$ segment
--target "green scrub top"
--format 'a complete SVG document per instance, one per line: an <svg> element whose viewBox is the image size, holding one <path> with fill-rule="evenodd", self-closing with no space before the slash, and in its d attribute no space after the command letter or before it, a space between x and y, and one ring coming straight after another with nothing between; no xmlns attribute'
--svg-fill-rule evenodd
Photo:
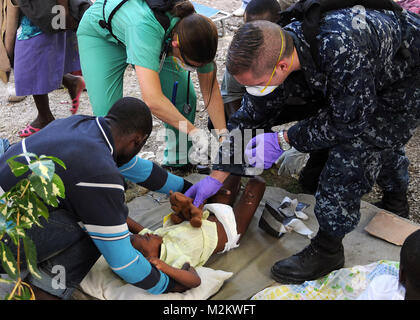
<svg viewBox="0 0 420 320"><path fill-rule="evenodd" d="M112 30L116 37L121 41L122 45L112 36L108 30L101 27L98 22L103 19L103 6L104 0L97 0L85 13L79 26L77 33L82 71L87 86L89 97L93 112L96 116L105 116L113 104L123 96L123 79L127 64L136 65L159 72L161 48L164 41L180 18L167 14L170 19L170 26L166 32L156 19L152 11L144 0L129 0L117 11L112 20ZM188 73L184 70L175 66L171 57L167 57L159 74L163 94L171 101L174 82L179 82L175 106L190 122L194 123L196 107L196 96L193 84L190 85L190 104L192 108L190 114L183 114L183 107L186 102ZM166 141L164 164L176 164L188 163L188 154L179 150L180 139L186 140L185 135L169 125L165 124L166 129L176 133L176 138ZM112 10L119 4L121 0L108 0L105 9L105 17L107 21ZM213 63L209 63L198 69L199 73L207 73L214 70ZM191 141L187 141L187 149L191 148Z"/></svg>
<svg viewBox="0 0 420 320"><path fill-rule="evenodd" d="M164 38L166 39L180 18L173 16L168 12L166 13L170 20L170 26L166 32L159 22L156 19L153 12L144 0L130 0L125 3L117 12L112 19L112 30L116 37L125 45L127 57L126 63L136 65L159 72L160 59L159 59ZM98 21L103 19L103 6L104 0L97 0L89 9L91 15L98 18ZM120 0L107 0L105 11L105 17L107 21L109 16L114 8L122 1ZM207 73L213 71L213 64L210 63L198 69L199 73ZM109 32L98 25L99 31ZM112 40L117 41L111 36Z"/></svg>

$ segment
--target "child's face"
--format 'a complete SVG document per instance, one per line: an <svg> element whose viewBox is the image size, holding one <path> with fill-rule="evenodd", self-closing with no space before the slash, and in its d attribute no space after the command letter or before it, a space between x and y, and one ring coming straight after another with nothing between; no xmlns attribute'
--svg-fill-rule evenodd
<svg viewBox="0 0 420 320"><path fill-rule="evenodd" d="M141 235L135 234L131 235L130 240L134 248L141 252L146 258L155 257L159 258L160 254L160 248L163 240L160 236L147 233L143 235Z"/></svg>

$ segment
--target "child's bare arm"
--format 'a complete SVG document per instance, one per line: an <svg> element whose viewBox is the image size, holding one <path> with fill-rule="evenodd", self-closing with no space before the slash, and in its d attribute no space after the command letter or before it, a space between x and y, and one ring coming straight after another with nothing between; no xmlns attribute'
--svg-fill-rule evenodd
<svg viewBox="0 0 420 320"><path fill-rule="evenodd" d="M178 283L171 291L178 292L183 292L191 288L197 287L201 284L201 280L195 269L188 264L190 263L185 263L181 269L175 268L167 264L163 261L157 258L150 258L149 261L156 266L156 268L160 270Z"/></svg>
<svg viewBox="0 0 420 320"><path fill-rule="evenodd" d="M137 234L144 229L144 227L132 219L128 217L127 218L127 223L129 231L133 233L133 234Z"/></svg>

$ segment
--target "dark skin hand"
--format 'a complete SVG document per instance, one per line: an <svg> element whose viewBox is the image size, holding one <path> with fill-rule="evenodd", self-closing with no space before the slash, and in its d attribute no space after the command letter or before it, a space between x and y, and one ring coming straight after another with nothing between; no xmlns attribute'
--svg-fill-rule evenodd
<svg viewBox="0 0 420 320"><path fill-rule="evenodd" d="M127 218L127 223L129 231L134 234L137 234L144 229L144 227L132 219L128 217Z"/></svg>

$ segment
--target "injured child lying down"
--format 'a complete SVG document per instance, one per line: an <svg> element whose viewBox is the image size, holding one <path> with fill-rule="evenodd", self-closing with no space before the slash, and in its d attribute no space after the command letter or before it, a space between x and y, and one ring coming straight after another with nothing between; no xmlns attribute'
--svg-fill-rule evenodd
<svg viewBox="0 0 420 320"><path fill-rule="evenodd" d="M132 245L160 270L176 281L176 285L169 291L176 292L181 292L200 285L200 278L193 267L203 266L213 254L226 252L237 247L241 237L247 229L265 192L265 181L258 177L249 180L238 202L232 207L240 188L240 177L233 176L226 179L223 187L216 195L209 199L207 204L199 208L194 206L191 199L179 192L171 193L170 198L171 207L174 212L164 218L163 227L153 231L146 228L130 219L128 221L129 228L132 233L131 238Z"/></svg>

